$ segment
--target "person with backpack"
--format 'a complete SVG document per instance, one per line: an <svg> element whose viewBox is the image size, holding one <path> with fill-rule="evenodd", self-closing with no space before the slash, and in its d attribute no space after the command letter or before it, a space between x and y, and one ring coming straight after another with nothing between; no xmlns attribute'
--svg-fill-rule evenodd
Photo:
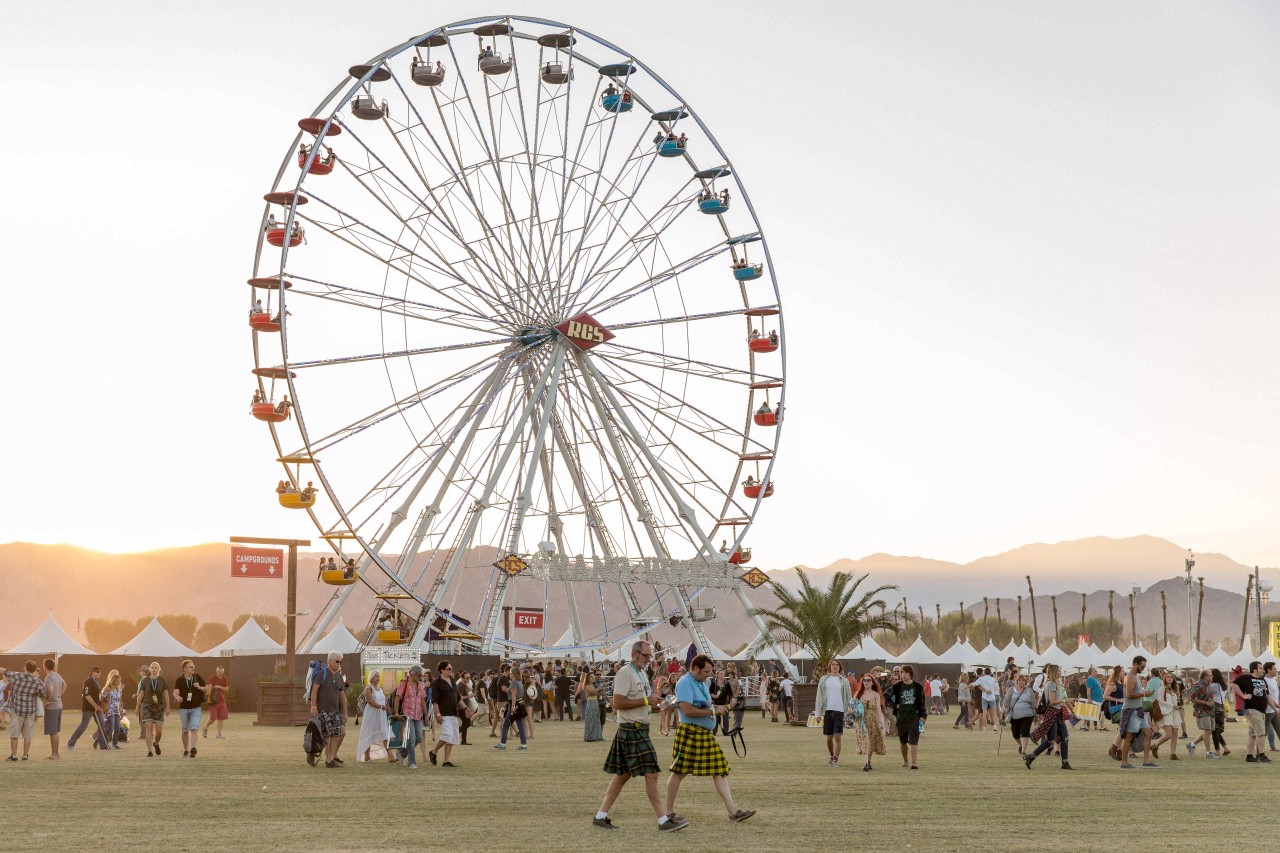
<svg viewBox="0 0 1280 853"><path fill-rule="evenodd" d="M341 670L343 655L339 652L329 652L326 659L326 665L318 674L310 685L309 694L311 716L318 720L320 733L325 739L325 766L330 769L341 767L343 762L337 755L345 734L345 712L346 708L345 683Z"/></svg>
<svg viewBox="0 0 1280 853"><path fill-rule="evenodd" d="M422 681L423 669L422 665L414 664L396 689L393 706L397 714L404 718L403 724L405 727L403 757L407 755L408 769L417 769L417 746L422 741L424 732L424 722L429 714L427 687Z"/></svg>

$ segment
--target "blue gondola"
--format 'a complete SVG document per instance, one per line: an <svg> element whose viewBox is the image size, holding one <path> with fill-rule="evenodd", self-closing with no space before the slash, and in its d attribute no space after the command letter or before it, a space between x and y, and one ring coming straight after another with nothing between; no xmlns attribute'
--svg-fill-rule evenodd
<svg viewBox="0 0 1280 853"><path fill-rule="evenodd" d="M682 156L685 152L684 146L680 145L678 141L673 139L666 139L657 144L657 152L659 156L666 157L677 157Z"/></svg>
<svg viewBox="0 0 1280 853"><path fill-rule="evenodd" d="M734 278L739 281L748 281L757 279L762 276L762 263L733 269Z"/></svg>
<svg viewBox="0 0 1280 853"><path fill-rule="evenodd" d="M712 215L720 215L727 211L729 207L729 203L718 197L713 197L699 200L699 208L702 213Z"/></svg>
<svg viewBox="0 0 1280 853"><path fill-rule="evenodd" d="M624 113L630 111L634 105L632 101L628 98L624 98L623 94L614 93L616 94L606 94L602 96L601 106L608 111L616 113Z"/></svg>

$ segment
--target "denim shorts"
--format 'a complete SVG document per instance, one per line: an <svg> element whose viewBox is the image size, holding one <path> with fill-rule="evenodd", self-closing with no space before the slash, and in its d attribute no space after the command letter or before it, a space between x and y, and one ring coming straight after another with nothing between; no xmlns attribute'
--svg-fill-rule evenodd
<svg viewBox="0 0 1280 853"><path fill-rule="evenodd" d="M197 707L188 709L182 708L179 709L180 726L180 731L194 731L200 728L202 712L201 708Z"/></svg>

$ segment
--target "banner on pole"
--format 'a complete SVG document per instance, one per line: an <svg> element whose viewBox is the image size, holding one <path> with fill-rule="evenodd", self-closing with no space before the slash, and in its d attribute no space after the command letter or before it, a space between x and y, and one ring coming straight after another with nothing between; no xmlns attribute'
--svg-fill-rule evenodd
<svg viewBox="0 0 1280 853"><path fill-rule="evenodd" d="M279 549L245 547L233 545L231 549L231 572L233 577L252 578L283 578L285 574L284 551Z"/></svg>

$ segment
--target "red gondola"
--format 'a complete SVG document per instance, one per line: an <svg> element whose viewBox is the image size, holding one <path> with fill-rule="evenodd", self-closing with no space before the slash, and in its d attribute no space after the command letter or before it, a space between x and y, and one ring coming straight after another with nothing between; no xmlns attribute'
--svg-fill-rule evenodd
<svg viewBox="0 0 1280 853"><path fill-rule="evenodd" d="M286 229L282 227L268 229L266 232L266 239L272 245L278 247L283 247L285 241ZM295 247L301 244L303 237L302 229L296 229L289 241L289 247Z"/></svg>
<svg viewBox="0 0 1280 853"><path fill-rule="evenodd" d="M779 347L779 340L776 334L768 337L760 337L749 339L748 344L750 351L757 353L770 353L776 351Z"/></svg>
<svg viewBox="0 0 1280 853"><path fill-rule="evenodd" d="M778 425L779 420L779 412L775 411L758 411L753 414L754 423L759 426L766 426L770 427Z"/></svg>
<svg viewBox="0 0 1280 853"><path fill-rule="evenodd" d="M318 155L311 164L308 173L319 176L327 175L331 173L335 167L337 161L336 156L330 154L328 159ZM298 158L298 164L299 168L304 168L309 154L307 151L299 151Z"/></svg>
<svg viewBox="0 0 1280 853"><path fill-rule="evenodd" d="M280 332L281 328L281 324L273 320L268 313L249 313L249 325L254 331L263 332Z"/></svg>
<svg viewBox="0 0 1280 853"><path fill-rule="evenodd" d="M728 561L733 564L743 564L750 560L752 555L750 548L744 548L740 547L728 557Z"/></svg>
<svg viewBox="0 0 1280 853"><path fill-rule="evenodd" d="M283 422L289 418L289 409L286 407L284 411L279 411L276 405L270 402L251 403L251 413L255 418L265 422L276 423Z"/></svg>
<svg viewBox="0 0 1280 853"><path fill-rule="evenodd" d="M762 497L766 498L772 496L774 492L774 485L771 480L766 487L756 481L750 484L744 483L743 486L744 495L748 498L754 499Z"/></svg>

